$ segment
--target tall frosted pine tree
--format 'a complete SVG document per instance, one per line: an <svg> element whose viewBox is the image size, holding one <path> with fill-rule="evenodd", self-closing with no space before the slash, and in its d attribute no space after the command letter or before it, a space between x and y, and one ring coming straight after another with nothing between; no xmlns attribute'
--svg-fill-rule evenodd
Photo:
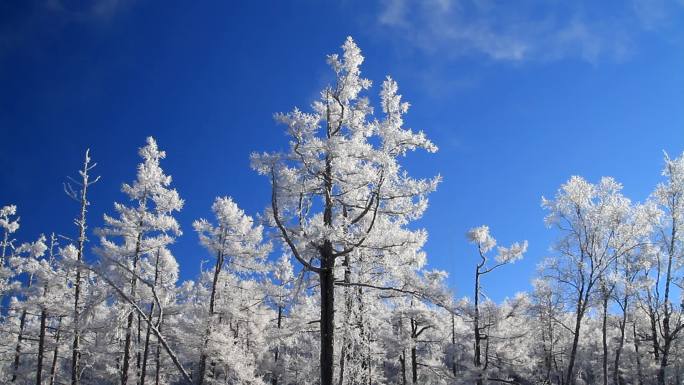
<svg viewBox="0 0 684 385"><path fill-rule="evenodd" d="M176 190L170 187L172 178L164 173L159 162L165 158L165 152L160 150L152 137L148 137L146 145L138 151L143 161L138 165L137 178L132 184L123 184L122 191L131 201L131 205L115 203L116 218L108 215L104 217L105 227L100 230L101 240L100 254L119 279L121 285L126 287L131 298L138 302L142 302L141 296L145 293L138 285L139 278L146 275L142 270L143 265L154 266L154 263L144 265L142 260L154 261L159 251L173 242L175 237L181 234L180 227L173 215L182 208L183 202ZM131 365L136 365L135 377L139 377L142 370L142 332L133 328L141 328L141 321L135 322L136 313L129 309L124 329L123 355L121 363L120 385L128 385L130 378ZM120 242L115 242L116 237Z"/></svg>
<svg viewBox="0 0 684 385"><path fill-rule="evenodd" d="M350 37L343 45L343 55L328 55L328 62L334 73L334 83L324 88L308 113L296 108L290 113L276 115L276 120L285 125L290 139L289 151L272 154L252 154L253 168L270 179L272 190L271 207L268 214L280 237L295 259L306 269L316 274L320 283L320 385L331 385L333 381L335 328L334 303L336 281L335 266L356 249L395 251L406 246L395 243L390 228L404 229L410 221L420 217L427 206L427 195L436 188L440 178L428 180L411 178L398 161L409 151L423 149L433 153L438 148L422 134L403 127L403 115L410 106L397 93L397 83L387 76L380 91L383 120L373 119L373 109L368 98L360 94L370 88L371 82L361 76L360 67L364 59L359 48Z"/></svg>

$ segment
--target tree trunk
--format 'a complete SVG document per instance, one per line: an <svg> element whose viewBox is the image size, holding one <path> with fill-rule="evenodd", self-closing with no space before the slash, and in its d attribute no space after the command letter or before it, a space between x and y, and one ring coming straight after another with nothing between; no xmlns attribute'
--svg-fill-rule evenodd
<svg viewBox="0 0 684 385"><path fill-rule="evenodd" d="M672 343L676 336L677 326L673 330L670 323L673 310L670 301L670 287L673 279L672 272L673 261L675 257L675 249L678 227L678 219L672 209L672 223L670 239L668 250L668 260L664 291L663 310L661 334L663 337L662 354L658 371L658 385L665 385L666 369L669 362L669 354Z"/></svg>
<svg viewBox="0 0 684 385"><path fill-rule="evenodd" d="M44 303L41 307L38 354L36 369L36 385L42 385L43 359L44 361L45 341L47 324L47 310ZM52 232L49 250L49 263L51 266L54 261L54 248L56 240L56 236ZM43 288L43 299L47 299L49 288L48 282L45 282Z"/></svg>
<svg viewBox="0 0 684 385"><path fill-rule="evenodd" d="M207 356L205 351L209 343L215 307L215 301L218 282L224 261L223 247L226 235L223 229L220 239L221 249L217 254L216 264L214 271L210 296L209 310L207 322L207 329L205 333L205 337L198 367L197 385L203 385L206 369L206 364Z"/></svg>
<svg viewBox="0 0 684 385"><path fill-rule="evenodd" d="M480 369L482 365L481 358L481 329L479 325L479 320L480 316L479 311L480 274L480 269L485 263L484 257L482 263L478 264L476 268L475 275L474 309L473 326L474 324L474 362L475 370L478 371L477 376L477 385L483 385L483 377Z"/></svg>
<svg viewBox="0 0 684 385"><path fill-rule="evenodd" d="M133 312L131 312L128 317L126 327L126 333L124 345L124 354L122 362L121 385L127 385L128 381L128 376L130 357L130 352L132 335L132 329L134 318Z"/></svg>
<svg viewBox="0 0 684 385"><path fill-rule="evenodd" d="M155 385L159 385L160 384L160 380L161 358L161 345L159 341L158 340L156 345L155 366ZM159 321L159 326L158 328L160 332L163 324L163 320L161 318Z"/></svg>
<svg viewBox="0 0 684 385"><path fill-rule="evenodd" d="M452 373L455 378L457 374L456 351L455 353L456 347L455 349L456 344L455 333L455 316L452 312L451 319L452 317L452 355L453 353L452 362Z"/></svg>
<svg viewBox="0 0 684 385"><path fill-rule="evenodd" d="M132 335L132 331L135 314L132 310L128 316L126 327L126 333L124 345L124 354L122 362L121 385L128 385L128 379L131 354ZM135 272L137 268L137 265L140 253L142 237L142 232L139 232L137 238L133 263L133 271ZM137 282L137 277L133 276L131 279L131 288L130 292L131 300L135 300L135 293Z"/></svg>
<svg viewBox="0 0 684 385"><path fill-rule="evenodd" d="M367 330L363 316L364 315L363 288L359 287L358 290L358 296L359 308L357 321L357 325L359 329L360 344L359 349L360 352L364 351L363 347L368 347L366 354L360 353L361 357L361 370L362 368L361 376L358 380L361 384L365 384L371 381L371 372L372 368L370 338L370 330Z"/></svg>
<svg viewBox="0 0 684 385"><path fill-rule="evenodd" d="M47 311L43 308L41 312L40 321L39 341L37 362L36 369L36 385L42 385L42 378L43 364L45 341L46 327Z"/></svg>
<svg viewBox="0 0 684 385"><path fill-rule="evenodd" d="M671 340L666 338L663 345L663 349L661 357L660 365L658 369L657 375L657 379L658 385L665 385L666 374L666 369L669 363L669 352L671 344Z"/></svg>
<svg viewBox="0 0 684 385"><path fill-rule="evenodd" d="M277 367L279 358L279 350L280 346L277 345L275 349L274 356L274 373L272 373L272 377L271 381L272 385L278 385L279 372ZM278 308L277 325L277 329L280 330L282 323L283 307L279 303Z"/></svg>
<svg viewBox="0 0 684 385"><path fill-rule="evenodd" d="M141 345L141 318L140 314L137 314L137 331L136 346L135 344L136 350L136 368L137 382L139 385L141 378L141 369L142 359L140 347Z"/></svg>
<svg viewBox="0 0 684 385"><path fill-rule="evenodd" d="M580 295L578 300L576 318L572 345L567 372L565 383L568 385L575 385L574 368L579 340L580 333L581 329L581 321L582 323L585 308L584 303L585 305L583 294L581 291Z"/></svg>
<svg viewBox="0 0 684 385"><path fill-rule="evenodd" d="M623 381L620 372L620 360L622 351L624 346L625 336L625 332L627 320L628 312L628 298L626 295L623 299L623 303L622 307L623 311L623 315L619 325L620 332L620 336L618 342L618 347L616 348L613 372L614 381L614 385L622 385Z"/></svg>
<svg viewBox="0 0 684 385"><path fill-rule="evenodd" d="M57 362L59 350L59 346L61 331L62 316L59 316L58 323L55 338L55 346L53 352L53 357L51 365L50 376L50 381L49 385L54 385L56 380L57 368Z"/></svg>
<svg viewBox="0 0 684 385"><path fill-rule="evenodd" d="M74 297L73 320L74 330L72 348L71 385L80 385L80 340L81 336L80 325L80 311L79 306L81 287L81 270L80 265L77 265L74 286ZM93 183L97 182L98 177L92 182L89 181L89 171L95 166L90 166L89 150L86 150L83 169L79 172L82 178L80 200L80 213L79 218L76 222L79 228L77 263L80 264L83 260L84 248L86 240L86 219L87 207L89 203L87 199L87 189Z"/></svg>
<svg viewBox="0 0 684 385"><path fill-rule="evenodd" d="M633 342L635 351L636 363L637 365L638 385L643 385L643 374L640 355L639 348L639 342L637 334L636 321L633 324Z"/></svg>
<svg viewBox="0 0 684 385"><path fill-rule="evenodd" d="M407 385L406 371L406 367L405 354L406 354L405 349L400 356L399 358L401 367L402 379L402 385Z"/></svg>
<svg viewBox="0 0 684 385"><path fill-rule="evenodd" d="M323 244L319 249L320 267L319 275L321 296L320 339L321 339L320 368L320 385L333 385L334 353L334 268L335 263L334 248L331 240L326 239ZM326 154L325 161L324 183L325 187L325 204L323 216L324 224L326 228L332 228L333 224L333 199L332 194L333 184L332 159L330 154ZM329 130L328 135L332 135Z"/></svg>
<svg viewBox="0 0 684 385"><path fill-rule="evenodd" d="M660 354L660 347L657 328L658 327L656 315L654 310L649 304L649 314L650 326L651 340L653 352L653 358L656 363L659 363L660 359L659 352Z"/></svg>
<svg viewBox="0 0 684 385"><path fill-rule="evenodd" d="M321 295L320 325L321 339L320 367L321 381L321 385L332 385L333 381L334 353L334 264L333 247L331 241L325 241L321 251L322 268L319 274Z"/></svg>
<svg viewBox="0 0 684 385"><path fill-rule="evenodd" d="M348 341L349 337L347 333L349 326L352 309L352 299L349 286L345 286L344 291L345 306L344 323L345 332L343 335L340 356L340 365L338 381L338 385L344 385L344 378L345 362L348 357L348 350L350 350L350 342ZM349 284L351 280L351 272L349 267L350 259L348 253L344 258L343 266L345 267L344 278L344 283Z"/></svg>
<svg viewBox="0 0 684 385"><path fill-rule="evenodd" d="M602 312L602 349L603 347L602 362L603 385L608 385L608 355L607 332L607 320L608 316L607 311L609 298L605 287L603 291Z"/></svg>
<svg viewBox="0 0 684 385"><path fill-rule="evenodd" d="M15 349L15 355L13 365L13 374L10 382L15 382L18 377L18 372L20 363L21 347L22 342L24 338L23 332L24 332L26 317L26 311L24 308L20 317L19 331L18 335L17 342Z"/></svg>
<svg viewBox="0 0 684 385"><path fill-rule="evenodd" d="M417 385L418 381L418 372L417 357L417 353L415 345L411 347L411 354L412 374L412 383Z"/></svg>
<svg viewBox="0 0 684 385"><path fill-rule="evenodd" d="M147 369L148 355L150 342L151 330L151 323L148 323L146 332L144 348L142 360L142 364L140 380L140 385L144 385L146 376ZM151 321L153 317L154 307L154 303L152 303L150 309L149 317Z"/></svg>
<svg viewBox="0 0 684 385"><path fill-rule="evenodd" d="M145 383L147 367L148 355L150 339L151 331L151 322L147 325L143 355L142 361L142 365L140 379L140 385L144 385ZM159 273L159 254L161 251L157 250L155 265L154 286L156 287L158 283ZM153 319L155 306L155 302L153 300L150 307L149 317L150 321Z"/></svg>

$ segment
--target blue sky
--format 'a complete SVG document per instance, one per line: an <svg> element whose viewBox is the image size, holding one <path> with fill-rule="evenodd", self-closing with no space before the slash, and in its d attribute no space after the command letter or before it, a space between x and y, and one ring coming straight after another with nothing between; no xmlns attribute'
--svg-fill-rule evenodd
<svg viewBox="0 0 684 385"><path fill-rule="evenodd" d="M394 1L190 2L166 2L146 0L99 0L92 2L51 0L1 2L0 12L0 204L17 203L23 223L17 237L23 241L53 231L73 236L76 230L71 223L79 208L62 193L62 182L80 166L84 150L89 147L102 179L91 191L90 230L102 224L102 213L113 213L113 201L121 201L120 185L135 178L136 150L152 134L169 156L163 164L187 205L178 217L185 233L172 248L182 267L182 279L194 279L206 254L199 246L190 224L195 218L210 216L209 208L216 195L232 195L249 214L258 214L269 202L269 183L249 169L250 152L283 149L288 143L282 127L273 123L272 113L307 106L331 77L324 55L338 51L347 34L354 37L366 57L362 73L378 85L387 73L399 82L400 91L413 106L405 119L409 127L423 130L441 148L437 154L410 154L404 165L416 176L442 175L444 179L419 225L429 230L427 250L431 266L449 271L449 283L458 296L469 295L476 254L463 235L471 227L487 223L502 245L527 238L531 246L524 261L499 271L485 281L487 293L496 300L528 288L537 263L547 254L556 234L544 226L540 197L553 195L560 184L576 173L594 181L604 175L614 176L633 200L644 200L660 178L663 150L679 155L684 149L684 5L681 1L644 0L563 2L460 0ZM369 94L376 101L377 86Z"/></svg>

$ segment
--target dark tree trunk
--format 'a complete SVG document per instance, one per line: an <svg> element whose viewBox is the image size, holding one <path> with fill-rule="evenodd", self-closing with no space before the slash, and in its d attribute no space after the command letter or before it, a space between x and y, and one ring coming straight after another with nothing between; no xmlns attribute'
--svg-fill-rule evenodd
<svg viewBox="0 0 684 385"><path fill-rule="evenodd" d="M660 365L658 369L657 377L658 385L665 385L666 374L666 369L669 363L669 352L671 345L671 340L666 338L663 344L663 349L661 357Z"/></svg>
<svg viewBox="0 0 684 385"><path fill-rule="evenodd" d="M321 344L320 363L321 385L333 385L334 353L334 268L335 263L334 246L331 240L326 239L319 248L320 268L319 275L321 295L321 313L320 322ZM328 228L332 228L333 224L333 199L332 194L333 184L332 161L330 154L326 154L325 163L324 181L325 189L325 206L323 215L324 225ZM329 130L328 135L332 135Z"/></svg>
<svg viewBox="0 0 684 385"><path fill-rule="evenodd" d="M400 356L399 358L401 366L402 378L402 385L407 385L406 369L406 365L405 354L406 354L405 349Z"/></svg>
<svg viewBox="0 0 684 385"><path fill-rule="evenodd" d="M418 372L417 357L417 353L416 348L414 345L411 349L411 354L412 374L412 383L417 385L418 381Z"/></svg>
<svg viewBox="0 0 684 385"><path fill-rule="evenodd" d="M74 314L73 318L74 328L74 332L72 346L71 385L78 385L80 382L79 374L80 370L80 331L79 327L80 319L80 313L79 306L81 286L81 274L80 267L77 267L76 278L74 286L75 293L74 298ZM79 259L81 255L79 252Z"/></svg>
<svg viewBox="0 0 684 385"><path fill-rule="evenodd" d="M205 333L205 337L198 367L197 384L199 385L203 385L206 369L207 355L205 351L208 346L209 342L215 308L216 290L217 292L218 283L220 275L224 262L223 248L226 235L224 229L221 234L220 240L221 248L217 254L217 258L213 276L212 285L210 296L209 310L207 324L207 329Z"/></svg>
<svg viewBox="0 0 684 385"><path fill-rule="evenodd" d="M607 331L607 320L608 316L607 311L609 299L608 294L604 288L602 307L602 349L603 347L602 362L603 385L608 385L608 354Z"/></svg>
<svg viewBox="0 0 684 385"><path fill-rule="evenodd" d="M633 342L635 351L636 363L637 365L638 385L643 385L643 374L639 349L639 341L636 326L636 321L633 324Z"/></svg>
<svg viewBox="0 0 684 385"><path fill-rule="evenodd" d="M567 372L565 383L570 385L574 385L575 381L574 380L574 367L576 356L579 339L580 327L581 321L581 317L578 315L576 318L576 325L574 331L573 339Z"/></svg>
<svg viewBox="0 0 684 385"><path fill-rule="evenodd" d="M128 316L126 327L126 333L124 345L124 354L122 362L121 385L127 385L128 383L129 370L131 355L132 335L134 318L135 316L132 309ZM142 237L142 231L138 235L136 245L133 264L133 271L136 272L140 252ZM130 293L132 299L135 299L135 293L137 282L137 277L133 276L131 279L131 288Z"/></svg>
<svg viewBox="0 0 684 385"><path fill-rule="evenodd" d="M151 328L151 323L148 323L146 333L143 353L142 362L141 374L140 379L140 385L144 385L146 377L147 370L148 356L150 342ZM154 303L152 303L150 309L149 317L151 321L152 320L154 309Z"/></svg>
<svg viewBox="0 0 684 385"><path fill-rule="evenodd" d="M625 296L622 303L623 315L619 325L620 332L620 336L618 341L618 345L615 352L615 357L613 371L614 385L622 385L623 383L622 377L620 373L620 363L621 355L624 345L628 312L628 298L629 297Z"/></svg>
<svg viewBox="0 0 684 385"><path fill-rule="evenodd" d="M320 357L321 385L332 385L333 381L334 353L334 264L333 247L331 241L325 241L321 251L322 268L319 274L321 295L320 325L321 339L321 352Z"/></svg>
<svg viewBox="0 0 684 385"><path fill-rule="evenodd" d="M670 302L670 287L673 279L672 272L673 260L675 256L675 246L677 230L677 220L673 213L672 221L672 225L670 242L668 250L668 260L664 291L662 326L661 333L663 337L662 352L657 378L658 380L658 385L665 385L666 369L669 363L669 354L672 343L676 336L678 325L673 329L670 323L673 312L672 306Z"/></svg>
<svg viewBox="0 0 684 385"><path fill-rule="evenodd" d="M479 320L480 316L479 309L480 279L481 274L480 270L486 262L483 256L481 263L476 266L475 277L474 307L473 328L474 326L474 365L477 371L477 385L483 385L483 376L481 370L482 363L481 358L481 343L482 335Z"/></svg>
<svg viewBox="0 0 684 385"><path fill-rule="evenodd" d="M46 327L47 313L44 307L41 312L40 321L39 341L37 362L36 369L36 385L42 385L42 377L43 365L45 342Z"/></svg>
<svg viewBox="0 0 684 385"><path fill-rule="evenodd" d="M348 352L350 349L350 341L347 340L348 336L344 334L342 339L342 343L340 355L340 367L339 372L338 385L343 385L344 381L344 377L345 361L347 360ZM349 324L352 310L352 298L349 287L345 287L344 292L345 305L344 324L346 328L349 328ZM345 267L344 278L344 283L349 284L351 280L351 272L349 266L350 261L348 253L344 258L343 266Z"/></svg>
<svg viewBox="0 0 684 385"><path fill-rule="evenodd" d="M452 355L453 353L452 362L452 373L454 377L457 375L456 350L455 352L455 348L456 344L455 335L455 316L452 312L451 319L452 317Z"/></svg>
<svg viewBox="0 0 684 385"><path fill-rule="evenodd" d="M36 385L42 385L42 379L43 365L45 350L45 342L48 313L44 304L41 308L40 322L39 339L38 353L36 369ZM52 265L54 261L54 249L56 240L56 236L52 232L49 250L49 264ZM43 288L43 298L46 300L49 289L48 282L45 282Z"/></svg>
<svg viewBox="0 0 684 385"><path fill-rule="evenodd" d="M673 263L676 256L676 244L678 236L678 219L675 213L676 208L670 207L672 224L668 248L668 259L664 290L661 334L663 338L659 370L658 368L658 385L665 385L666 372L669 361L670 350L678 332L684 327L681 323L681 318L671 318L674 312L672 304L670 302L670 289L673 279ZM676 203L676 198L672 197L671 200L673 207ZM673 320L678 321L675 325L670 324Z"/></svg>
<svg viewBox="0 0 684 385"><path fill-rule="evenodd" d="M24 335L23 334L25 326L26 316L26 310L24 309L21 314L20 319L19 330L16 347L15 348L15 355L13 365L13 374L10 382L15 382L18 377L18 373L20 362L22 343L24 339Z"/></svg>
<svg viewBox="0 0 684 385"><path fill-rule="evenodd" d="M153 318L155 306L155 302L153 301L150 306L149 318L150 322L147 323L147 327L146 331L144 348L142 361L142 365L140 379L140 385L144 385L145 384L147 368L148 354L150 341L151 329L151 322ZM158 249L155 261L155 265L154 286L156 287L158 283L159 275L159 251ZM159 320L156 324L159 325Z"/></svg>
<svg viewBox="0 0 684 385"><path fill-rule="evenodd" d="M575 326L573 334L573 340L566 377L565 383L568 385L575 385L574 369L579 341L580 334L581 328L581 323L583 319L584 313L586 309L586 302L587 296L584 291L580 291L577 305L576 314Z"/></svg>
<svg viewBox="0 0 684 385"><path fill-rule="evenodd" d="M155 385L159 385L160 383L161 358L161 345L158 340L157 342L155 360ZM160 319L159 328L158 328L160 332L163 324L163 320Z"/></svg>
<svg viewBox="0 0 684 385"><path fill-rule="evenodd" d="M139 384L141 379L141 371L142 357L140 348L141 346L141 318L140 314L137 314L137 325L136 350L136 372L138 379L137 383Z"/></svg>
<svg viewBox="0 0 684 385"><path fill-rule="evenodd" d="M272 385L278 385L279 372L277 367L279 359L279 346L276 346L274 354L274 373L272 373L272 377L271 381ZM279 330L281 329L283 312L283 307L280 305L278 305L277 328Z"/></svg>
<svg viewBox="0 0 684 385"><path fill-rule="evenodd" d="M62 316L59 316L58 323L55 338L55 346L53 352L53 357L51 365L50 376L50 385L54 385L56 380L57 368L57 364L59 349L59 345L61 334L61 330Z"/></svg>
<svg viewBox="0 0 684 385"><path fill-rule="evenodd" d="M128 317L126 327L126 333L124 345L124 354L122 362L121 385L127 385L128 381L128 376L130 360L130 354L132 335L132 330L134 318L134 314L131 312Z"/></svg>
<svg viewBox="0 0 684 385"><path fill-rule="evenodd" d="M653 358L656 363L659 363L660 359L660 347L657 328L658 326L656 314L654 309L649 305L649 312L650 328L651 340L653 352Z"/></svg>

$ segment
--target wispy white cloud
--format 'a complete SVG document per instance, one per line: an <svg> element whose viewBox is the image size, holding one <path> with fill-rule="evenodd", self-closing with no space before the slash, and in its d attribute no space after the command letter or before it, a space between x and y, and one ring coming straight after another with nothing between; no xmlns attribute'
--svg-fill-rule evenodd
<svg viewBox="0 0 684 385"><path fill-rule="evenodd" d="M23 3L19 2L15 7L10 6L5 9L10 10L9 15L0 15L0 66L5 55L26 43L27 40L41 34L56 35L66 26L73 24L85 24L93 26L106 26L113 19L130 8L138 0L103 0L81 1L57 0L27 0Z"/></svg>
<svg viewBox="0 0 684 385"><path fill-rule="evenodd" d="M633 0L610 7L600 2L567 2L556 0L543 2L531 0L503 1L489 0L383 0L377 16L377 24L381 33L403 44L407 43L416 48L445 55L460 56L475 54L482 54L494 60L517 62L528 60L555 60L565 58L577 58L594 63L604 58L620 60L630 55L634 48L634 41L640 33L665 26L673 15L681 15L682 4L666 0Z"/></svg>

